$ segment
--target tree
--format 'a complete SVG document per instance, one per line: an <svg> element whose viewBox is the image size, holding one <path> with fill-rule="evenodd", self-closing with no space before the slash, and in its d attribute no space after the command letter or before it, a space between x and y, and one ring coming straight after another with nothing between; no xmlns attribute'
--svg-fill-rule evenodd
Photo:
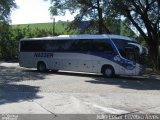
<svg viewBox="0 0 160 120"><path fill-rule="evenodd" d="M143 37L149 48L150 55L154 64L155 67L159 65L157 64L160 64L160 60L158 60L158 49L160 38L159 40L160 34L160 1L158 0L113 0L112 3L112 8L111 13L112 15L117 17L122 15L129 20L130 24L130 27L135 27L142 37Z"/></svg>
<svg viewBox="0 0 160 120"><path fill-rule="evenodd" d="M4 57L5 55L5 53L4 52L10 49L7 45L9 43L7 42L9 39L9 29L10 15L11 11L15 8L16 8L16 5L15 0L0 0L0 57Z"/></svg>
<svg viewBox="0 0 160 120"><path fill-rule="evenodd" d="M88 25L88 29L93 29L93 25L96 28L98 28L99 34L102 34L104 30L106 33L110 33L110 30L109 32L108 28L105 23L104 18L108 15L110 3L110 0L51 0L51 1L53 4L50 9L51 13L55 14L64 15L67 10L68 10L72 13L78 13L75 18L75 19L69 27L72 29L80 24L82 20L86 20L90 21L90 24Z"/></svg>
<svg viewBox="0 0 160 120"><path fill-rule="evenodd" d="M10 20L9 16L11 12L15 7L16 9L16 5L15 0L1 0L0 3L0 22L3 22L8 23Z"/></svg>

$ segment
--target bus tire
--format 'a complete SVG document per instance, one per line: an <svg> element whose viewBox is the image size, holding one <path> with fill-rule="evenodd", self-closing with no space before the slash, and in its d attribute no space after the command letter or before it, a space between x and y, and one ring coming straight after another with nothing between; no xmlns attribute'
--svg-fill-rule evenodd
<svg viewBox="0 0 160 120"><path fill-rule="evenodd" d="M40 72L46 72L47 68L46 70L46 64L43 62L38 62L37 66L37 70Z"/></svg>
<svg viewBox="0 0 160 120"><path fill-rule="evenodd" d="M113 67L109 65L105 66L103 66L102 69L102 74L106 77L114 77L115 76L115 72Z"/></svg>

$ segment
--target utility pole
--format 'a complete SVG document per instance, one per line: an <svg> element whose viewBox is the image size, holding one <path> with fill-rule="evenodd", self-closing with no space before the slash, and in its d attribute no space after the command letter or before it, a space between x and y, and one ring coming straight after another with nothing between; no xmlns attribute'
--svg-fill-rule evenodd
<svg viewBox="0 0 160 120"><path fill-rule="evenodd" d="M53 24L52 28L53 26L52 30L52 34L54 37L55 33L55 19L56 18L52 17L53 21Z"/></svg>

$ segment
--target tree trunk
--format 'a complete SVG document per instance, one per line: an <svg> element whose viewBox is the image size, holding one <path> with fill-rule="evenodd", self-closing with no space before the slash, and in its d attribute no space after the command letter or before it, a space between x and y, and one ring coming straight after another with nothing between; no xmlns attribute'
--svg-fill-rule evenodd
<svg viewBox="0 0 160 120"><path fill-rule="evenodd" d="M97 5L98 15L99 21L98 19L99 29L99 34L102 34L103 33L102 29L103 25L102 27L103 20L102 13L102 9L100 7L100 2L101 1L97 0Z"/></svg>
<svg viewBox="0 0 160 120"><path fill-rule="evenodd" d="M158 39L156 38L153 42L153 44L149 46L149 54L152 60L153 66L155 70L160 70L160 63L158 49L159 51L158 47L159 49L159 44L157 44Z"/></svg>
<svg viewBox="0 0 160 120"><path fill-rule="evenodd" d="M100 3L99 2L101 1L97 0L97 5L98 15L99 21L98 19L99 30L99 34L103 34L103 30L104 31L108 34L110 34L110 31L109 30L104 23L103 16L103 12L101 6L100 8Z"/></svg>

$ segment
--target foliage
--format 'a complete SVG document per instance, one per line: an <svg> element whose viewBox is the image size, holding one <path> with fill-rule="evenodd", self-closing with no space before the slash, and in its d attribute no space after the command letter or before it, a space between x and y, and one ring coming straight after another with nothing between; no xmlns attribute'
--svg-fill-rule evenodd
<svg viewBox="0 0 160 120"><path fill-rule="evenodd" d="M5 47L8 43L7 44L8 39L9 39L7 35L9 34L9 25L5 23L0 23L0 57L3 56L4 56L4 52L8 50L10 48L6 47Z"/></svg>
<svg viewBox="0 0 160 120"><path fill-rule="evenodd" d="M9 19L11 11L15 8L16 8L16 5L15 0L0 0L0 22L3 23L7 23L10 21L10 17Z"/></svg>
<svg viewBox="0 0 160 120"><path fill-rule="evenodd" d="M29 28L33 30L37 29L41 30L52 31L53 29L53 23L36 23L34 24L26 24L14 25L11 27L15 28L19 27L19 28L23 29L28 27L29 25ZM64 30L67 28L68 23L67 22L59 21L57 22L56 22L55 26L55 30L56 34L70 34Z"/></svg>
<svg viewBox="0 0 160 120"><path fill-rule="evenodd" d="M11 11L15 8L16 8L15 0L0 0L0 58L4 57L8 57L8 55L10 56L12 55L6 54L5 53L11 50L12 46L12 40L9 44L8 40L9 42L9 29L10 15Z"/></svg>

